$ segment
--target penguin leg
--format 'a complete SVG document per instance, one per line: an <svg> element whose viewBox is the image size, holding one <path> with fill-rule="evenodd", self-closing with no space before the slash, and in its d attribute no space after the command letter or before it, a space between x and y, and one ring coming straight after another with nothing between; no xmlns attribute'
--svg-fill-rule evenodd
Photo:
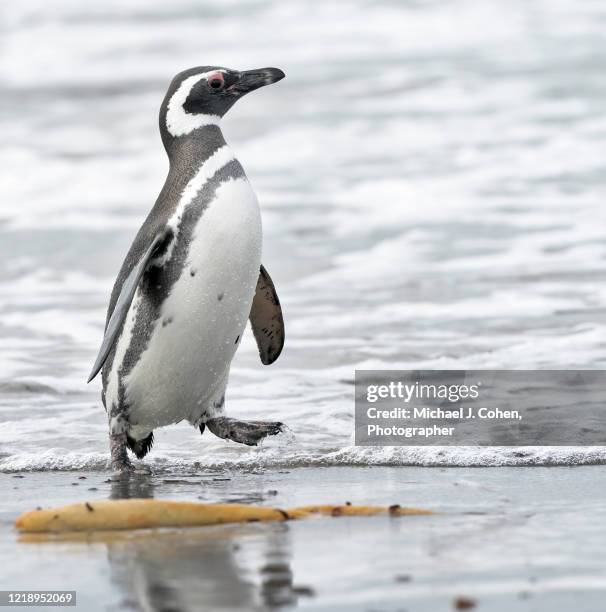
<svg viewBox="0 0 606 612"><path fill-rule="evenodd" d="M110 443L111 465L112 470L116 472L131 472L135 470L129 459L127 453L127 436L126 432L116 433L112 433L110 429Z"/></svg>
<svg viewBox="0 0 606 612"><path fill-rule="evenodd" d="M258 442L267 436L275 435L283 431L283 424L279 422L249 421L242 421L224 416L207 419L206 424L211 432L218 437L251 446L256 446Z"/></svg>
<svg viewBox="0 0 606 612"><path fill-rule="evenodd" d="M129 427L128 417L122 411L112 409L109 424L110 452L111 458L111 467L114 472L123 474L127 473L144 474L150 474L150 469L144 466L138 467L133 466L129 459L127 452L127 448L130 444L128 433ZM151 435L143 441L146 447L145 453L150 448L154 437Z"/></svg>
<svg viewBox="0 0 606 612"><path fill-rule="evenodd" d="M241 421L224 415L225 401L225 387L217 394L195 425L199 426L202 434L206 426L210 432L218 437L254 447L264 438L271 435L275 435L283 431L283 424L279 422L249 421Z"/></svg>

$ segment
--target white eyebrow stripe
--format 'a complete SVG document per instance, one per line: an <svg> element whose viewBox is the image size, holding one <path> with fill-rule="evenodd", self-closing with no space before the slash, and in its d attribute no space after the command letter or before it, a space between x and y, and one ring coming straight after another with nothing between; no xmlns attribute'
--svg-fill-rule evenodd
<svg viewBox="0 0 606 612"><path fill-rule="evenodd" d="M183 106L192 88L200 81L217 72L225 73L225 70L213 70L208 72L200 73L190 76L183 81L177 90L172 96L167 106L166 123L166 127L170 134L176 137L185 135L200 127L208 125L218 125L221 118L217 115L188 113L184 110Z"/></svg>

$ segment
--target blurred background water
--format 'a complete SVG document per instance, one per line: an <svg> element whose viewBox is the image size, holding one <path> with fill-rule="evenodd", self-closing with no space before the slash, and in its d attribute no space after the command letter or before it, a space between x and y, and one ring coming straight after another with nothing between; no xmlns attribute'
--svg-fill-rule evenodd
<svg viewBox="0 0 606 612"><path fill-rule="evenodd" d="M264 0L155 2L25 0L0 7L0 470L105 468L107 464L106 422L100 398L100 381L84 384L102 337L109 292L126 251L161 187L168 167L157 129L157 112L168 83L176 72L195 65L221 65L239 69L278 65L288 78L241 101L223 121L224 132L259 196L264 222L264 262L275 281L284 309L288 341L281 359L269 369L260 364L250 332L235 360L227 400L232 416L285 420L291 432L256 449L238 447L180 425L158 431L149 462L157 467L364 464L477 465L602 462L604 449L535 448L521 454L510 449L353 448L353 375L355 368L605 368L606 292L605 192L606 4L593 0L522 0L269 2Z"/></svg>

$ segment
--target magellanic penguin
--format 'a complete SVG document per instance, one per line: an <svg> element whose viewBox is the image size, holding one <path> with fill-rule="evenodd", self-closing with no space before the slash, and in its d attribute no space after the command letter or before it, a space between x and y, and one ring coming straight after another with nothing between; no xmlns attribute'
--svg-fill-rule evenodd
<svg viewBox="0 0 606 612"><path fill-rule="evenodd" d="M153 441L153 429L186 420L203 432L206 427L219 437L250 445L283 430L280 422L240 421L224 416L224 398L230 365L249 319L263 364L272 364L280 355L284 341L284 327L281 308L272 280L261 264L262 231L258 202L239 162L226 144L220 128L220 120L238 99L250 91L283 79L284 72L275 68L241 71L208 66L188 69L174 77L161 106L159 118L161 137L170 161L168 176L156 202L130 248L114 286L108 310L104 338L88 382L102 369L102 398L108 416L112 469L120 471L134 470L127 455L127 446L140 459L148 453Z"/></svg>

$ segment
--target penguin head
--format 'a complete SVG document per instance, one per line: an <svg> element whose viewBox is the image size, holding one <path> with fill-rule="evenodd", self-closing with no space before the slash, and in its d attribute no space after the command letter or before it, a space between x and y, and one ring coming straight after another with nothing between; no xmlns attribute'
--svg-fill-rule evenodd
<svg viewBox="0 0 606 612"><path fill-rule="evenodd" d="M190 69L177 74L172 81L162 104L160 115L160 126L163 138L166 136L176 138L188 135L198 128L208 125L217 125L220 120L239 98L254 90L282 79L286 75L278 68L266 68L244 71L237 71L221 67L205 66Z"/></svg>

